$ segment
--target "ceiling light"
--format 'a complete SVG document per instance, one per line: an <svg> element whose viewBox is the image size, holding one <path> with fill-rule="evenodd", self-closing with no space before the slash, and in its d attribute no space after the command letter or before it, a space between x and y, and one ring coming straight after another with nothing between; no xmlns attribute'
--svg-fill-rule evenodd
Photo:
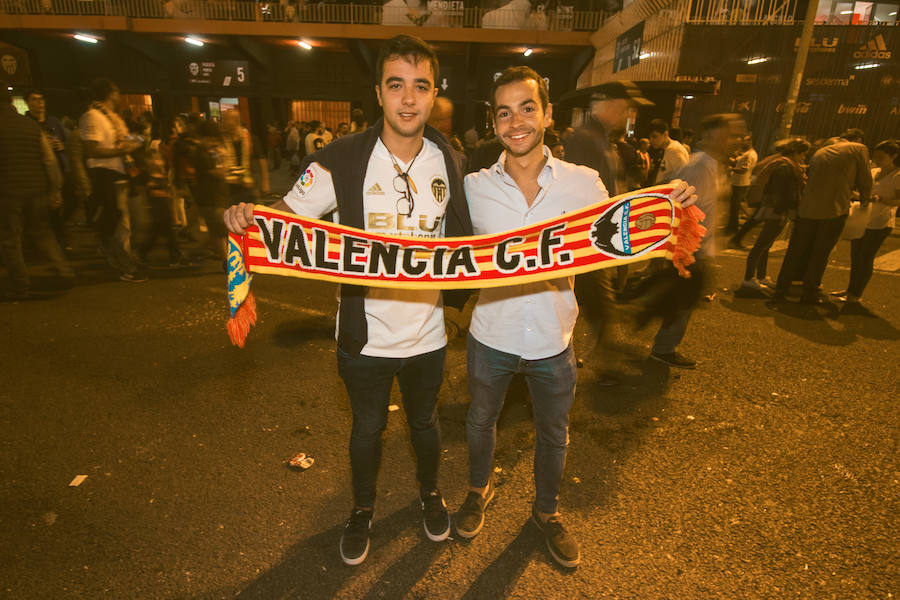
<svg viewBox="0 0 900 600"><path fill-rule="evenodd" d="M97 44L99 40L96 38L88 35L82 34L74 34L74 38L80 41L93 44Z"/></svg>
<svg viewBox="0 0 900 600"><path fill-rule="evenodd" d="M688 100L692 99L695 97L691 95L687 95L682 97L684 98L682 99Z"/></svg>
<svg viewBox="0 0 900 600"><path fill-rule="evenodd" d="M848 15L853 14L853 12L852 10L849 10L845 11L841 11L840 14L843 15Z"/></svg>
<svg viewBox="0 0 900 600"><path fill-rule="evenodd" d="M296 42L300 47L306 50L311 50L312 46L307 42L303 40L300 40Z"/></svg>
<svg viewBox="0 0 900 600"><path fill-rule="evenodd" d="M193 37L184 37L184 41L189 44L200 47L204 46L204 42L203 41Z"/></svg>
<svg viewBox="0 0 900 600"><path fill-rule="evenodd" d="M639 59L642 60L650 58L652 55L652 53L643 53L639 55Z"/></svg>
<svg viewBox="0 0 900 600"><path fill-rule="evenodd" d="M897 11L893 11L895 12L891 12L890 11L889 16L895 16L897 15Z"/></svg>
<svg viewBox="0 0 900 600"><path fill-rule="evenodd" d="M527 48L523 53L524 56L526 57L530 56L533 52L533 49L531 48Z"/></svg>
<svg viewBox="0 0 900 600"><path fill-rule="evenodd" d="M8 86L8 91L13 91L13 87L12 86Z"/></svg>
<svg viewBox="0 0 900 600"><path fill-rule="evenodd" d="M853 68L859 70L876 68L882 65L879 63L868 63L864 64L857 65Z"/></svg>
<svg viewBox="0 0 900 600"><path fill-rule="evenodd" d="M766 57L758 57L760 58L755 58L747 60L747 64L750 65L758 64L766 62L770 59Z"/></svg>

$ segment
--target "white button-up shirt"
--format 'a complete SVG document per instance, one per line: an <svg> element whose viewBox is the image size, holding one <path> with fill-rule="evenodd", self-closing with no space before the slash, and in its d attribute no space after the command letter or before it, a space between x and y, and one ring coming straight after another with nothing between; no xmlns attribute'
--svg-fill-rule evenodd
<svg viewBox="0 0 900 600"><path fill-rule="evenodd" d="M563 352L570 344L579 309L573 291L574 276L530 283L480 290L469 331L474 338L486 346L530 360L547 358ZM475 235L497 233L543 221L609 198L609 194L595 170L555 159L544 146L545 165L537 178L540 190L530 207L512 177L504 169L506 153L491 167L465 177L465 189Z"/></svg>

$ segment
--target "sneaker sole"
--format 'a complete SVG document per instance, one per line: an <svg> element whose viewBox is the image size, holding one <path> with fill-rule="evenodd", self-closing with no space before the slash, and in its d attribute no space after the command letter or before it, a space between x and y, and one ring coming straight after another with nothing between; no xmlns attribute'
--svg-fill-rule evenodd
<svg viewBox="0 0 900 600"><path fill-rule="evenodd" d="M578 566L581 560L580 551L578 556L572 560L566 559L558 555L554 550L548 539L545 542L549 552L554 561L560 565L567 568L573 568ZM532 521L541 533L543 534L543 528L536 518L532 515Z"/></svg>
<svg viewBox="0 0 900 600"><path fill-rule="evenodd" d="M438 534L434 534L430 532L424 520L424 514L423 517L423 528L429 540L436 542L440 542L445 540L449 537L451 529L451 519L449 513L447 515L447 524L444 530ZM424 512L424 502L420 499L420 506ZM444 509L446 512L446 503L444 503Z"/></svg>
<svg viewBox="0 0 900 600"><path fill-rule="evenodd" d="M359 557L355 558L349 558L344 555L342 547L340 549L340 555L343 562L348 565L353 566L358 565L365 561L367 557L369 550L370 546L370 542L367 542L366 547L363 553Z"/></svg>
<svg viewBox="0 0 900 600"><path fill-rule="evenodd" d="M651 354L650 358L665 365L677 368L690 369L696 369L696 364L692 365L685 365L673 363L664 359Z"/></svg>
<svg viewBox="0 0 900 600"><path fill-rule="evenodd" d="M478 535L483 528L485 520L484 513L494 496L494 490L492 486L489 496L485 499L485 503L482 512L482 518L477 528L469 532L462 530L457 526L455 528L458 534L465 539L471 539Z"/></svg>

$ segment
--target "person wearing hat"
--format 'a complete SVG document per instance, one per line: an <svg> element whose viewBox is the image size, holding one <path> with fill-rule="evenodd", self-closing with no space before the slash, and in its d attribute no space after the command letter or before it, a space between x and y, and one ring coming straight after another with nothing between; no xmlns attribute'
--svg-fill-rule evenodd
<svg viewBox="0 0 900 600"><path fill-rule="evenodd" d="M630 81L614 81L573 92L562 99L588 104L588 114L583 126L567 139L565 146L566 161L596 169L611 197L626 191L625 172L614 141L625 131L630 111L653 103L643 97L638 87ZM599 341L606 336L612 313L610 275L605 269L576 276L575 294L584 316ZM618 383L617 379L608 375L600 375L595 382L599 385L612 386ZM627 267L622 267L617 274L617 280L624 281L627 276Z"/></svg>

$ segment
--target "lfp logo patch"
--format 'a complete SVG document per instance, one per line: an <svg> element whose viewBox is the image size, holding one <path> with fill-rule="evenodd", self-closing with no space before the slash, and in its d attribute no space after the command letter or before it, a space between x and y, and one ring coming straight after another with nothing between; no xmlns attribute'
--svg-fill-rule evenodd
<svg viewBox="0 0 900 600"><path fill-rule="evenodd" d="M312 168L307 168L305 172L300 176L294 188L301 194L306 194L312 187L315 180L315 174Z"/></svg>

